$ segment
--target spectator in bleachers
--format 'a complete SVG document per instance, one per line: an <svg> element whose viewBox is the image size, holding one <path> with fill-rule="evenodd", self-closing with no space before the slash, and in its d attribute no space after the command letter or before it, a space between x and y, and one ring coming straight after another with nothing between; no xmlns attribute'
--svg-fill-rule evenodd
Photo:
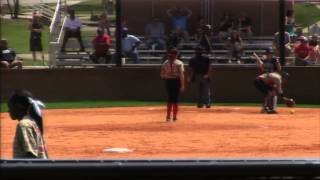
<svg viewBox="0 0 320 180"><path fill-rule="evenodd" d="M285 21L285 31L287 31L290 35L290 37L294 39L292 39L294 43L296 38L295 28L296 24L295 26L294 13L294 11L293 10L289 10L286 12Z"/></svg>
<svg viewBox="0 0 320 180"><path fill-rule="evenodd" d="M309 35L314 35L315 34L320 35L320 26L316 23L313 25L312 25L309 31Z"/></svg>
<svg viewBox="0 0 320 180"><path fill-rule="evenodd" d="M22 60L16 57L16 54L14 50L8 47L8 41L5 39L1 39L0 42L0 68L8 69L16 67L19 69L22 69Z"/></svg>
<svg viewBox="0 0 320 180"><path fill-rule="evenodd" d="M319 35L317 34L313 34L313 35L309 37L309 46L313 46L314 47L318 45L319 45Z"/></svg>
<svg viewBox="0 0 320 180"><path fill-rule="evenodd" d="M92 41L93 46L94 50L93 54L90 57L91 60L95 63L99 63L98 59L103 58L105 61L105 63L109 63L110 59L109 49L110 45L110 37L106 32L105 34L105 29L98 27L97 30L97 34Z"/></svg>
<svg viewBox="0 0 320 180"><path fill-rule="evenodd" d="M305 66L310 64L310 62L306 59L309 54L310 47L309 47L308 43L308 39L306 37L302 36L299 38L300 42L298 45L297 44L294 50L295 56L295 65L300 66Z"/></svg>
<svg viewBox="0 0 320 180"><path fill-rule="evenodd" d="M243 50L243 41L241 37L239 32L235 30L233 30L231 34L231 35L226 42L226 47L229 51L229 62L230 64L232 60L236 60L239 65L240 63L241 57Z"/></svg>
<svg viewBox="0 0 320 180"><path fill-rule="evenodd" d="M114 1L112 0L108 0L106 4L106 10L109 15L112 15L114 12Z"/></svg>
<svg viewBox="0 0 320 180"><path fill-rule="evenodd" d="M168 37L167 39L166 46L167 44L167 49L178 48L179 44L182 42L183 38L180 31L181 31L180 29L176 29L176 31L171 32Z"/></svg>
<svg viewBox="0 0 320 180"><path fill-rule="evenodd" d="M290 55L292 51L290 34L287 32L285 32L284 46L285 48L285 56L289 56ZM275 51L276 56L280 57L280 36L279 32L276 32L274 36L273 45L273 47Z"/></svg>
<svg viewBox="0 0 320 180"><path fill-rule="evenodd" d="M309 53L307 57L306 56L306 60L310 62L310 64L316 64L320 63L320 47L318 41L319 38L317 34L315 34L311 36L309 42Z"/></svg>
<svg viewBox="0 0 320 180"><path fill-rule="evenodd" d="M300 39L301 36L303 36L303 28L299 27L297 27L296 30L295 34L296 34L295 38L298 39Z"/></svg>
<svg viewBox="0 0 320 180"><path fill-rule="evenodd" d="M128 21L127 17L122 17L122 19L121 24L122 28L128 28Z"/></svg>
<svg viewBox="0 0 320 180"><path fill-rule="evenodd" d="M224 13L223 17L221 17L219 24L218 31L219 31L218 33L219 41L223 43L225 42L230 35L230 33L232 30L233 24L233 20L231 16L227 13Z"/></svg>
<svg viewBox="0 0 320 180"><path fill-rule="evenodd" d="M200 35L200 40L199 44L203 47L204 47L206 53L209 54L210 54L211 50L213 50L212 46L213 38L213 34L212 30L211 25L208 24L204 26L202 30L201 37Z"/></svg>
<svg viewBox="0 0 320 180"><path fill-rule="evenodd" d="M167 15L169 16L172 23L172 31L177 33L181 33L181 34L184 38L184 40L188 41L189 34L187 28L188 19L191 17L192 13L192 11L185 7L183 8L181 8L174 7L167 10Z"/></svg>
<svg viewBox="0 0 320 180"><path fill-rule="evenodd" d="M104 32L110 36L111 36L110 28L110 24L108 20L108 17L106 13L102 13L100 16L100 21L99 19L98 27L104 29Z"/></svg>
<svg viewBox="0 0 320 180"><path fill-rule="evenodd" d="M67 12L69 12L69 17L66 21L64 25L64 33L63 43L61 48L61 52L64 52L65 50L65 46L67 42L70 37L74 37L78 39L80 46L80 51L85 51L85 48L82 40L81 33L81 28L82 24L80 20L75 16L75 11L72 9L71 9Z"/></svg>
<svg viewBox="0 0 320 180"><path fill-rule="evenodd" d="M206 24L205 19L203 16L199 16L196 23L196 29L195 38L196 40L200 40L200 37L202 33L203 29Z"/></svg>
<svg viewBox="0 0 320 180"><path fill-rule="evenodd" d="M240 34L241 37L245 37L248 38L249 42L251 41L252 33L253 35L252 30L252 23L251 18L249 18L243 11L240 15L240 17L238 19L238 26Z"/></svg>
<svg viewBox="0 0 320 180"><path fill-rule="evenodd" d="M32 18L31 23L29 26L30 33L30 37L29 42L30 50L32 53L33 62L37 61L36 60L36 51L40 52L42 61L44 64L44 56L42 42L42 33L43 27L41 23L40 24L40 19L39 15L35 12L34 11Z"/></svg>
<svg viewBox="0 0 320 180"><path fill-rule="evenodd" d="M156 17L153 17L152 21L146 25L145 32L145 41L148 49L154 49L152 48L154 45L155 49L165 49L165 40L164 42L165 35L165 31L163 23L159 21L160 20Z"/></svg>
<svg viewBox="0 0 320 180"><path fill-rule="evenodd" d="M128 30L127 28L123 28L122 31L122 52L123 56L131 58L134 62L136 64L140 63L139 62L139 55L137 49L137 48L140 44L141 43L140 39L133 35L128 34Z"/></svg>

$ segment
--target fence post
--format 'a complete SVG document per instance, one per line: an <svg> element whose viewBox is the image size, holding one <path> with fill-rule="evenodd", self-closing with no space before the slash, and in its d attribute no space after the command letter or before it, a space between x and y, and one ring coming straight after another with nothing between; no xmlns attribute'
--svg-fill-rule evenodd
<svg viewBox="0 0 320 180"><path fill-rule="evenodd" d="M280 50L279 48L280 53L279 58L280 56L280 62L282 66L284 66L286 65L285 52L285 47L284 49L285 43L284 45L285 37L285 25L284 21L285 17L285 4L284 0L279 0L279 30Z"/></svg>

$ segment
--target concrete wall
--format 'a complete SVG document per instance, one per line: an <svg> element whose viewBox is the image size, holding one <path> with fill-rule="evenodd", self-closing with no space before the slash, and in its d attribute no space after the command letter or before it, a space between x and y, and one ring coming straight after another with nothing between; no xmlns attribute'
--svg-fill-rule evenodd
<svg viewBox="0 0 320 180"><path fill-rule="evenodd" d="M234 17L238 17L241 12L245 12L248 16L252 18L254 35L273 35L278 30L279 18L278 9L278 0L212 0L209 4L211 13L210 14L211 23L216 30L220 19L224 12L230 12ZM195 24L198 17L204 13L201 10L202 0L132 0L122 0L122 11L123 15L128 21L128 25L131 32L135 34L143 34L146 23L150 20L153 15L159 17L161 21L165 24L167 32L169 32L171 24L167 15L166 14L166 10L173 6L186 7L193 11L193 15L189 21L189 31L194 31ZM292 1L286 1L286 9L292 9L293 5Z"/></svg>
<svg viewBox="0 0 320 180"><path fill-rule="evenodd" d="M165 95L163 82L159 77L159 67L147 67L143 68L125 67L120 68L82 69L64 69L42 70L38 69L18 70L2 70L0 75L1 81L1 100L6 101L13 90L21 88L28 89L37 97L45 101L66 101L89 100L133 100L156 101L165 101ZM254 88L252 83L258 72L257 68L253 67L239 67L213 66L213 70L212 74L213 78L211 85L213 89L213 97L214 101L223 102L260 102L261 97L258 91ZM287 67L286 70L291 74L290 81L284 89L287 95L296 99L297 103L320 103L320 67ZM195 89L192 84L188 84L186 92L182 95L182 100L187 101L194 100Z"/></svg>

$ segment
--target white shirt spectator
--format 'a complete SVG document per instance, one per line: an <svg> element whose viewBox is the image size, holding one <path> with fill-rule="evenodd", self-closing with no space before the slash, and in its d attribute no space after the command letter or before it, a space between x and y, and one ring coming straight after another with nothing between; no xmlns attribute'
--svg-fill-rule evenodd
<svg viewBox="0 0 320 180"><path fill-rule="evenodd" d="M65 23L64 26L64 28L68 28L72 30L77 30L75 29L81 28L82 24L80 20L77 18L76 18L73 20L72 20L69 18L68 18Z"/></svg>
<svg viewBox="0 0 320 180"><path fill-rule="evenodd" d="M315 34L320 35L320 26L318 24L314 24L310 29L309 33L310 35L314 35Z"/></svg>
<svg viewBox="0 0 320 180"><path fill-rule="evenodd" d="M127 37L124 37L122 40L122 51L125 52L132 52L133 49L132 49L136 44L137 43L141 42L138 38L132 35L127 35Z"/></svg>

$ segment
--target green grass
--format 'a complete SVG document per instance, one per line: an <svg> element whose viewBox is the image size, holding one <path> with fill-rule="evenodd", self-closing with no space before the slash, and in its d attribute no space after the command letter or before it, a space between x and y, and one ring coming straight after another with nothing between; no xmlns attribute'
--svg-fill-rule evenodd
<svg viewBox="0 0 320 180"><path fill-rule="evenodd" d="M29 48L29 41L30 31L28 30L29 22L28 20L18 19L17 20L1 19L1 38L6 38L9 42L9 46L13 49L19 54L20 53L30 53ZM42 34L42 42L44 50L46 53L48 50L49 39L48 41L49 30L48 27L45 26L43 31Z"/></svg>
<svg viewBox="0 0 320 180"><path fill-rule="evenodd" d="M79 3L75 5L69 6L74 9L76 13L76 15L91 15L91 11L94 15L100 15L104 10L103 6L101 4L101 0L88 0Z"/></svg>
<svg viewBox="0 0 320 180"><path fill-rule="evenodd" d="M295 3L294 9L295 15L295 19L296 23L300 25L304 28L309 26L319 21L320 21L320 11L315 5L302 3Z"/></svg>
<svg viewBox="0 0 320 180"><path fill-rule="evenodd" d="M78 101L74 102L55 102L45 103L47 109L68 109L89 108L98 108L117 107L127 107L148 106L163 106L167 103L165 102L137 101ZM214 103L213 106L247 106L258 107L261 105L258 103ZM320 108L320 104L310 105L304 104L300 104L296 107L305 108ZM7 112L8 110L6 103L1 103L1 112ZM182 105L191 106L195 106L195 102L183 102ZM279 105L282 106L284 105Z"/></svg>
<svg viewBox="0 0 320 180"><path fill-rule="evenodd" d="M37 61L35 62L34 63L32 59L25 59L23 60L23 64L24 66L47 66L48 62L46 61L45 60L45 65L43 63L41 59L40 61L41 57L40 59L40 54L37 54Z"/></svg>
<svg viewBox="0 0 320 180"><path fill-rule="evenodd" d="M157 102L137 101L77 101L75 102L55 102L45 103L47 109L68 109L87 108L96 108L115 107L128 107L147 106L158 106L166 104L163 102ZM8 110L6 103L1 103L1 112L7 112Z"/></svg>

